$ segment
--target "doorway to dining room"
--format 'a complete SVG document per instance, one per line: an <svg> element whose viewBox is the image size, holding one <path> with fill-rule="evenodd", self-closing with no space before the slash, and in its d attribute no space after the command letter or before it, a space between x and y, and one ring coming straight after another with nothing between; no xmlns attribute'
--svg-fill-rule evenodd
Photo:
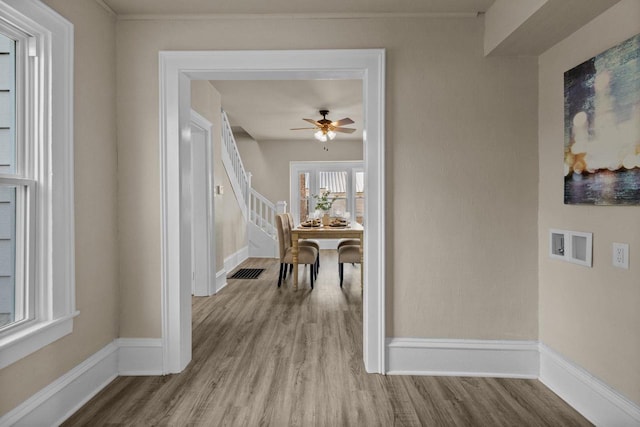
<svg viewBox="0 0 640 427"><path fill-rule="evenodd" d="M367 178L365 186L368 197L365 204L367 221L364 254L366 268L364 272L365 289L363 299L363 354L365 369L369 372L384 373L385 318L384 313L384 274L385 270L384 225L384 49L361 50L275 51L160 52L160 139L162 187L162 319L163 371L169 373L182 371L191 359L191 296L190 281L192 257L190 235L182 229L180 174L181 141L188 138L191 80L261 80L332 79L358 79L362 81L364 113L364 167Z"/></svg>

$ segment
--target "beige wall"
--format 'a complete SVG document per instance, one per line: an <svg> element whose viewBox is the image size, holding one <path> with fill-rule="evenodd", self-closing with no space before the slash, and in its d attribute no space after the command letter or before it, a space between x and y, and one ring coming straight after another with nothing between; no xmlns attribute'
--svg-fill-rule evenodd
<svg viewBox="0 0 640 427"><path fill-rule="evenodd" d="M540 338L545 344L581 366L635 402L640 404L640 293L640 207L610 207L563 205L563 141L564 137L563 116L563 72L640 32L640 1L634 0L623 1L539 57L540 70L539 85L539 154L540 158L539 213ZM593 269L550 259L547 252L549 228L593 232ZM613 242L630 243L630 270L615 269L611 263Z"/></svg>
<svg viewBox="0 0 640 427"><path fill-rule="evenodd" d="M211 121L213 125L214 163L214 186L220 185L224 188L223 195L215 195L214 199L216 242L216 271L220 272L224 267L224 259L234 254L248 245L247 234L247 229L238 200L235 196L227 173L222 162L221 152L222 148L221 131L222 122L221 109L221 94L207 81L191 81L191 106L207 119Z"/></svg>
<svg viewBox="0 0 640 427"><path fill-rule="evenodd" d="M221 184L224 188L223 195L214 195L215 230L216 236L216 271L220 272L224 267L224 259L232 255L248 245L247 234L247 228L237 199L230 184L229 177L222 162L221 152L222 148L221 131L222 122L221 111L221 94L207 81L191 81L191 104L193 109L212 123L213 127L212 134L212 140L214 148L213 166L214 170L214 187Z"/></svg>
<svg viewBox="0 0 640 427"><path fill-rule="evenodd" d="M537 62L535 58L483 58L483 26L482 19L393 19L301 19L123 20L118 23L118 95L120 207L122 242L120 253L123 309L122 326L123 336L154 337L160 336L160 239L158 141L158 50L244 49L387 48L387 209L388 243L387 272L389 335L404 337L438 337L496 339L537 339L537 148Z"/></svg>
<svg viewBox="0 0 640 427"><path fill-rule="evenodd" d="M220 130L221 122L221 101L220 94L206 81L191 81L191 108L212 123L212 134L211 136L214 149L213 167L214 175L214 186L223 184L224 178L224 172L220 156L221 138ZM215 228L216 272L223 268L224 255L223 257L223 202L221 197L214 196L214 210Z"/></svg>
<svg viewBox="0 0 640 427"><path fill-rule="evenodd" d="M328 146L329 151L323 151L323 144L317 142L310 132L309 139L294 141L274 141L258 142L247 136L240 136L236 138L239 149L245 168L253 174L253 187L272 202L283 200L289 203L290 174L289 170L291 161L326 161L363 160L362 141L350 141L337 139Z"/></svg>
<svg viewBox="0 0 640 427"><path fill-rule="evenodd" d="M46 0L45 2L72 22L75 27L75 111L74 120L75 202L76 304L80 314L74 321L73 333L0 371L0 416L4 414L105 346L118 336L118 285L116 195L117 185L115 95L116 88L115 71L115 20L95 2L80 0Z"/></svg>

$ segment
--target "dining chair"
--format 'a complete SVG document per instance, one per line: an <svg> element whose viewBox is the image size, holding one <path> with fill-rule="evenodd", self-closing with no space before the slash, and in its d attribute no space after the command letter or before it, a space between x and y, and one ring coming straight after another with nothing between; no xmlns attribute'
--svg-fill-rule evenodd
<svg viewBox="0 0 640 427"><path fill-rule="evenodd" d="M301 239L298 243L299 246L311 246L317 250L318 254L316 261L316 276L318 272L320 265L320 245L317 240L309 239ZM284 213L287 217L290 229L292 229L295 227L294 223L293 216L290 212Z"/></svg>
<svg viewBox="0 0 640 427"><path fill-rule="evenodd" d="M291 233L288 220L284 214L277 214L275 223L277 227L280 261L280 269L278 283L278 287L280 287L283 279L286 279L287 265L293 266L293 259ZM313 290L316 272L315 267L316 260L319 252L314 248L310 246L298 246L298 264L308 264L310 267L309 273L310 285Z"/></svg>
<svg viewBox="0 0 640 427"><path fill-rule="evenodd" d="M360 244L360 239L346 238L344 239L340 239L337 245L337 250L339 250L342 246L347 245L352 245L359 246Z"/></svg>
<svg viewBox="0 0 640 427"><path fill-rule="evenodd" d="M338 270L340 282L340 287L343 288L344 270L344 263L349 263L353 264L357 263L361 263L361 259L360 248L359 240L355 240L359 243L356 245L342 245L338 250Z"/></svg>

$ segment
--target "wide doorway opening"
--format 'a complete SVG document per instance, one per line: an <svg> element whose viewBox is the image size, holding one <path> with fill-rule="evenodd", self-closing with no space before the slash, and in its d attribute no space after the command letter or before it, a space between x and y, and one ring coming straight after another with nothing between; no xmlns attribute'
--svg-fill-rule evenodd
<svg viewBox="0 0 640 427"><path fill-rule="evenodd" d="M190 80L270 80L357 79L362 81L364 118L363 122L364 168L367 179L364 185L367 196L365 203L366 225L363 309L363 358L367 372L385 373L385 307L384 167L384 49L362 50L266 51L196 51L160 52L160 140L162 191L161 205L162 223L162 323L163 373L180 373L191 360L191 320L192 316L191 297L192 247L190 225L185 223L181 209L181 148L190 136Z"/></svg>

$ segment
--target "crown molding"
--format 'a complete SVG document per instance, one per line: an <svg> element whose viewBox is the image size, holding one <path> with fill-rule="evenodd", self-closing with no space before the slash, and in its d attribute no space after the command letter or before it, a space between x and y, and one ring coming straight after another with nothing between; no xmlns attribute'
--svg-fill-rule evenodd
<svg viewBox="0 0 640 427"><path fill-rule="evenodd" d="M117 17L119 15L103 0L95 0L95 2L108 12L111 16Z"/></svg>
<svg viewBox="0 0 640 427"><path fill-rule="evenodd" d="M475 12L469 13L399 13L393 12L371 13L344 13L338 12L336 13L265 13L261 14L243 13L234 14L220 13L190 14L125 14L117 15L119 20L128 21L165 21L178 20L195 21L218 20L257 20L262 19L281 20L285 19L289 20L304 19L327 20L350 19L430 19L434 18L441 19L462 19L477 18L483 14ZM103 0L96 0L99 4L103 4L107 9L108 7Z"/></svg>

